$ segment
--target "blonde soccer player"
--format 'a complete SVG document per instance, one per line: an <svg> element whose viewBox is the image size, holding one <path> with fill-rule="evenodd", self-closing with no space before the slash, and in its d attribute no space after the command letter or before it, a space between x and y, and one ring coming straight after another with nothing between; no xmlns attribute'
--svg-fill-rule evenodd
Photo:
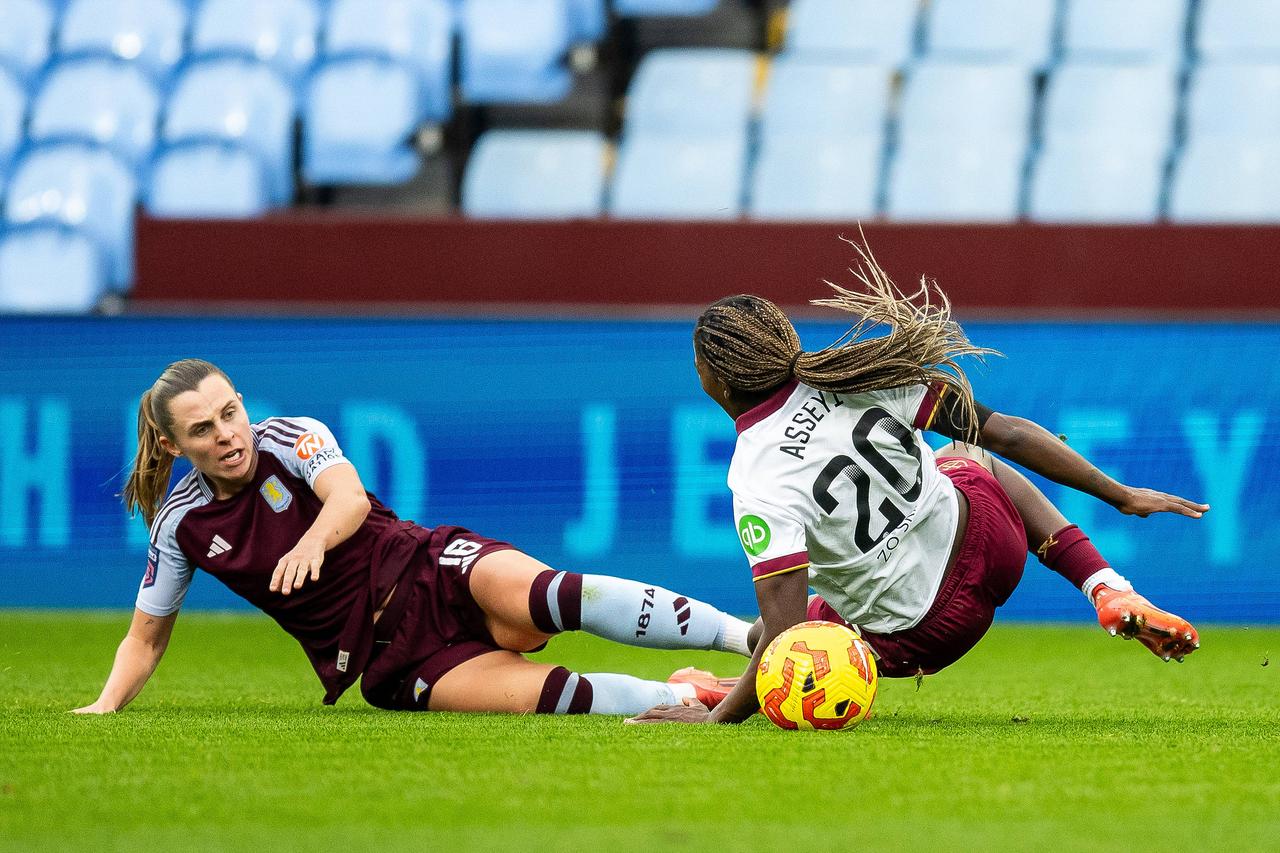
<svg viewBox="0 0 1280 853"><path fill-rule="evenodd" d="M601 575L556 571L507 544L452 525L425 527L399 518L363 487L359 474L326 425L310 417L272 418L252 423L229 376L210 362L190 358L170 365L142 397L138 418L139 448L123 495L128 509L140 511L150 526L150 546L131 624L98 699L78 713L106 713L121 710L142 690L164 653L197 567L270 616L301 645L331 704L358 679L367 702L386 709L511 712L634 714L656 704L696 698L713 705L726 690L691 673L677 673L668 684L608 672L581 674L523 657L561 631L580 630L628 644L664 649L717 649L747 654L747 624L712 607L658 586ZM193 468L165 495L176 457L187 458Z"/></svg>

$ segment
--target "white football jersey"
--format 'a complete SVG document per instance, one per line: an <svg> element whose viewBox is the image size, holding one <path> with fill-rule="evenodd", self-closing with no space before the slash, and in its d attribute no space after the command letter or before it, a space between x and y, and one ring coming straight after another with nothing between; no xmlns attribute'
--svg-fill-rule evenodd
<svg viewBox="0 0 1280 853"><path fill-rule="evenodd" d="M934 453L917 430L930 424L939 398L923 384L860 394L834 394L793 382L736 420L738 437L728 475L738 533L756 580L808 567L810 585L850 623L880 634L912 628L927 612L940 587L958 522L958 499L952 482L937 470Z"/></svg>

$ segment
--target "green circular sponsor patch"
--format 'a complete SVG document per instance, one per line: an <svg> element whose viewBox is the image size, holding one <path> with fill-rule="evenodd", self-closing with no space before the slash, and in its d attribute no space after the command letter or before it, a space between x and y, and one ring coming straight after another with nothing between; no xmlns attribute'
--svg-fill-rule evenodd
<svg viewBox="0 0 1280 853"><path fill-rule="evenodd" d="M771 537L771 532L767 523L760 517L753 515L745 515L738 522L738 529L740 540L746 552L752 556L758 556L766 551L769 545Z"/></svg>

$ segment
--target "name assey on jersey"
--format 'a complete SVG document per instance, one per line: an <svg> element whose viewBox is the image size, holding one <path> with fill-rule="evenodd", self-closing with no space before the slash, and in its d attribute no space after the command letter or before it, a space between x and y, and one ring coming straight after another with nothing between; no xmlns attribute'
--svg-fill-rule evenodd
<svg viewBox="0 0 1280 853"><path fill-rule="evenodd" d="M805 449L819 423L834 409L843 405L842 401L834 394L819 391L807 398L787 424L783 431L784 438L792 443L779 444L778 450L803 461Z"/></svg>

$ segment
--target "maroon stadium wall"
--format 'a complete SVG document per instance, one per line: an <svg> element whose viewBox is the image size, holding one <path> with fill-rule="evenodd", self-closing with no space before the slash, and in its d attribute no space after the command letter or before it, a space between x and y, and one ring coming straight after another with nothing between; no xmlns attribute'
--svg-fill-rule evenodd
<svg viewBox="0 0 1280 853"><path fill-rule="evenodd" d="M254 302L260 308L343 303L367 310L418 308L561 313L595 309L611 313L662 313L703 304L732 292L755 292L792 307L824 294L823 278L848 284L847 267L856 255L838 236L857 236L857 225L737 223L568 222L510 222L341 216L320 212L285 215L258 221L185 221L140 219L137 231L137 282L134 293L142 309L193 300L235 307ZM1207 226L904 225L872 223L865 233L882 266L903 285L925 274L941 282L962 315L1089 318L1102 309L1108 316L1132 318L1272 318L1280 312L1276 268L1280 258L1280 228Z"/></svg>

